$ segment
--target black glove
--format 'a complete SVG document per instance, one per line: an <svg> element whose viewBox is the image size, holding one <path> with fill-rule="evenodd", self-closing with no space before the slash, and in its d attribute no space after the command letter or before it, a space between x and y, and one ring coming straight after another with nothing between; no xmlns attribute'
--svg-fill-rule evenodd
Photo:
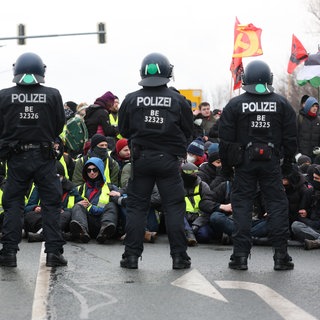
<svg viewBox="0 0 320 320"><path fill-rule="evenodd" d="M285 159L284 158L283 163L281 167L282 173L283 176L287 176L291 174L293 170L293 164L291 160Z"/></svg>

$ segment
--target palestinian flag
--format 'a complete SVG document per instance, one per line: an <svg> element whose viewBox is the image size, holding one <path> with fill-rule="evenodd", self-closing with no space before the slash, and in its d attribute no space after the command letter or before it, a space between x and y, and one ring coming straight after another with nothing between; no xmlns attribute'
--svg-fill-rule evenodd
<svg viewBox="0 0 320 320"><path fill-rule="evenodd" d="M303 68L298 72L297 77L297 83L302 86L306 84L307 83L309 83L314 87L318 88L320 85L320 50L318 53L314 54L310 54L304 64Z"/></svg>

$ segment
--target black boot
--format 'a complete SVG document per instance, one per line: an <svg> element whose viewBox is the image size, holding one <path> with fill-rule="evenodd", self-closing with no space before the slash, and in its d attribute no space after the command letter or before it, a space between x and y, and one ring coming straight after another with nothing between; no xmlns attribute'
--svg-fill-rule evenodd
<svg viewBox="0 0 320 320"><path fill-rule="evenodd" d="M98 235L96 239L98 243L103 244L106 240L111 238L115 233L116 229L116 227L114 223L103 223L101 227Z"/></svg>
<svg viewBox="0 0 320 320"><path fill-rule="evenodd" d="M125 252L122 256L122 260L120 261L120 265L122 268L133 269L138 269L138 259L139 257L135 255L129 255L126 253Z"/></svg>
<svg viewBox="0 0 320 320"><path fill-rule="evenodd" d="M247 260L247 256L235 256L233 253L230 258L229 267L230 269L241 270L246 270L248 269Z"/></svg>
<svg viewBox="0 0 320 320"><path fill-rule="evenodd" d="M197 245L198 244L194 233L193 230L186 230L186 232L187 242L188 246L192 247Z"/></svg>
<svg viewBox="0 0 320 320"><path fill-rule="evenodd" d="M191 264L191 258L186 254L188 253L184 252L182 253L176 253L171 255L172 257L172 269L186 269L190 268Z"/></svg>
<svg viewBox="0 0 320 320"><path fill-rule="evenodd" d="M80 239L80 241L84 243L88 243L90 241L90 237L88 233L84 227L77 221L76 220L72 220L70 223L70 231L71 233L73 238L78 239L76 238Z"/></svg>
<svg viewBox="0 0 320 320"><path fill-rule="evenodd" d="M17 251L11 250L6 250L2 249L1 251L0 249L0 266L11 267L17 267L16 252Z"/></svg>
<svg viewBox="0 0 320 320"><path fill-rule="evenodd" d="M67 265L67 261L63 256L61 253L47 253L46 261L46 265L47 267L51 267L66 266Z"/></svg>
<svg viewBox="0 0 320 320"><path fill-rule="evenodd" d="M292 261L291 255L290 257L286 249L275 249L275 252L273 257L274 261L274 270L280 271L283 270L291 270L294 268L294 264Z"/></svg>

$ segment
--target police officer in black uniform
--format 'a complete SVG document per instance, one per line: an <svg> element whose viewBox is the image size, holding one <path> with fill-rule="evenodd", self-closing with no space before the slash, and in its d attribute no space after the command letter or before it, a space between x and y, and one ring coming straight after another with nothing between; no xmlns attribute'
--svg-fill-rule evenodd
<svg viewBox="0 0 320 320"><path fill-rule="evenodd" d="M53 149L53 143L56 137L62 132L65 120L62 98L58 90L43 86L46 67L39 56L33 53L25 53L18 57L13 69L15 86L0 91L0 158L7 158L8 172L3 197L4 218L1 242L4 246L0 252L0 266L17 267L16 253L19 249L18 245L22 238L23 214L27 192L32 182L38 186L42 209L43 231L45 241L46 265L50 267L67 265L67 261L62 255L65 242L62 236L60 226L60 208L62 192L60 183L56 170L56 161Z"/></svg>
<svg viewBox="0 0 320 320"><path fill-rule="evenodd" d="M191 261L187 253L187 242L184 229L184 221L185 207L183 183L179 171L180 159L186 156L187 145L191 138L193 126L193 117L190 105L182 95L167 87L167 84L172 76L173 67L164 55L157 53L152 53L143 58L140 73L142 79L139 83L143 88L126 96L119 110L119 130L121 135L129 139L132 157L132 175L129 181L128 190L126 224L125 250L120 263L122 268L138 269L138 259L143 251L143 241L150 198L153 188L156 182L160 193L165 216L166 229L170 245L170 252L173 262L172 269L182 269L190 267Z"/></svg>
<svg viewBox="0 0 320 320"><path fill-rule="evenodd" d="M230 100L223 110L219 126L219 153L221 158L223 174L227 177L232 178L234 168L234 179L231 198L235 228L233 235L233 251L229 265L230 269L247 270L247 259L250 253L252 244L250 232L251 227L253 203L254 196L259 184L265 202L268 216L268 230L274 251L274 270L286 270L293 269L294 265L291 258L287 252L287 242L289 234L288 204L281 178L283 173L288 174L292 169L292 164L297 147L296 115L294 110L285 98L275 93L272 86L273 76L268 65L264 61L254 60L248 64L242 78L243 88L246 92ZM283 163L281 169L280 158Z"/></svg>

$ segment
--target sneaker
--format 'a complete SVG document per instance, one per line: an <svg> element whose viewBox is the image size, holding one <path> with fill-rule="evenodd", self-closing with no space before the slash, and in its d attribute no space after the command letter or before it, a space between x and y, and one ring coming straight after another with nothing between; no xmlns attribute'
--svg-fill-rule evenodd
<svg viewBox="0 0 320 320"><path fill-rule="evenodd" d="M107 223L109 224L102 224L101 228L100 229L99 233L96 239L98 243L102 244L108 239L109 239L115 234L116 228L115 224L111 223Z"/></svg>
<svg viewBox="0 0 320 320"><path fill-rule="evenodd" d="M157 232L155 232L145 231L144 240L144 242L149 243L154 243L157 235Z"/></svg>
<svg viewBox="0 0 320 320"><path fill-rule="evenodd" d="M139 257L135 255L129 255L125 253L122 256L122 260L120 261L120 265L122 268L133 269L138 269L138 259Z"/></svg>
<svg viewBox="0 0 320 320"><path fill-rule="evenodd" d="M73 237L75 238L79 238L81 242L86 243L87 243L90 241L90 237L86 230L85 229L78 221L74 220L73 219L70 223L70 231Z"/></svg>
<svg viewBox="0 0 320 320"><path fill-rule="evenodd" d="M320 248L320 240L318 239L314 240L304 239L304 246L305 250L317 249Z"/></svg>
<svg viewBox="0 0 320 320"><path fill-rule="evenodd" d="M13 250L6 250L2 249L1 251L0 249L0 266L11 267L17 267L16 252Z"/></svg>
<svg viewBox="0 0 320 320"><path fill-rule="evenodd" d="M247 261L247 257L245 256L235 256L232 254L230 258L230 260L229 265L228 265L230 269L239 270L247 270L248 268Z"/></svg>
<svg viewBox="0 0 320 320"><path fill-rule="evenodd" d="M66 266L68 262L67 261L63 256L61 253L47 253L46 261L46 265L47 267L51 267Z"/></svg>
<svg viewBox="0 0 320 320"><path fill-rule="evenodd" d="M284 252L280 252L282 251L275 250L275 253L273 257L274 261L274 270L279 271L290 270L294 269L294 263L292 262L292 258L286 251Z"/></svg>
<svg viewBox="0 0 320 320"><path fill-rule="evenodd" d="M184 253L180 253L172 254L172 269L186 269L190 268L191 264L191 259L187 254L186 252L182 252Z"/></svg>

